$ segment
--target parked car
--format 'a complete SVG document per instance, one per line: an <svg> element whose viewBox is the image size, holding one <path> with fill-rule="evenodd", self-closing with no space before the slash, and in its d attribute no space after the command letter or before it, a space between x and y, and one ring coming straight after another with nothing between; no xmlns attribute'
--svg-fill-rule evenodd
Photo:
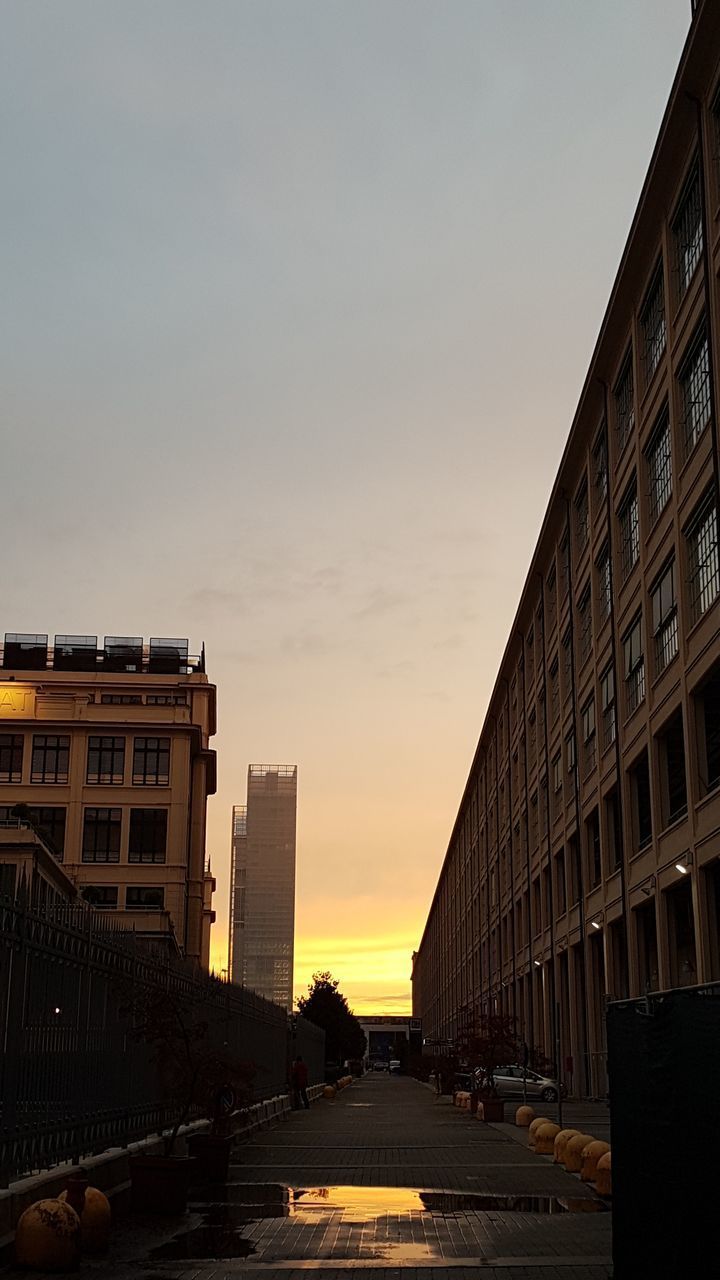
<svg viewBox="0 0 720 1280"><path fill-rule="evenodd" d="M493 1073L495 1086L499 1095L506 1096L523 1097L523 1079L524 1071L523 1066L516 1064L498 1066ZM558 1096L558 1081L542 1075L528 1068L525 1070L526 1080L526 1090L528 1098L539 1098L545 1102L556 1101ZM567 1093L566 1086L562 1083L560 1087L563 1098Z"/></svg>
<svg viewBox="0 0 720 1280"><path fill-rule="evenodd" d="M372 1063L372 1071L379 1071L383 1072L387 1070L387 1063L381 1060L377 1060Z"/></svg>
<svg viewBox="0 0 720 1280"><path fill-rule="evenodd" d="M401 1074L401 1064L400 1060L395 1059L391 1059L389 1063L389 1074Z"/></svg>

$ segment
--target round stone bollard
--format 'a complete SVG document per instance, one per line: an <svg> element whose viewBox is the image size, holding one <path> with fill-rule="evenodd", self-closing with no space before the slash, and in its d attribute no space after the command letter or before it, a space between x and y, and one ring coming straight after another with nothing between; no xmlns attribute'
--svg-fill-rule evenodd
<svg viewBox="0 0 720 1280"><path fill-rule="evenodd" d="M336 1089L331 1085L326 1085L323 1090L323 1097L328 1100L334 1100L336 1093Z"/></svg>
<svg viewBox="0 0 720 1280"><path fill-rule="evenodd" d="M99 1189L89 1186L85 1189L84 1206L80 1215L81 1229L81 1248L83 1255L93 1256L105 1253L109 1246L111 1223L111 1207L108 1199ZM64 1190L59 1197L60 1201L65 1202L68 1194Z"/></svg>
<svg viewBox="0 0 720 1280"><path fill-rule="evenodd" d="M554 1163L564 1164L564 1154L566 1145L570 1138L577 1135L579 1130L571 1128L561 1129L561 1130L556 1136L554 1143Z"/></svg>
<svg viewBox="0 0 720 1280"><path fill-rule="evenodd" d="M579 1173L582 1167L583 1151L588 1144L595 1140L591 1135L583 1134L578 1134L568 1140L565 1146L564 1161L565 1167L568 1172L572 1172Z"/></svg>
<svg viewBox="0 0 720 1280"><path fill-rule="evenodd" d="M548 1117L540 1116L532 1120L528 1129L528 1143L531 1149L534 1149L537 1131L541 1125L552 1123Z"/></svg>
<svg viewBox="0 0 720 1280"><path fill-rule="evenodd" d="M549 1122L540 1126L536 1132L534 1149L536 1154L551 1155L554 1150L554 1141L556 1136L560 1131L560 1126L553 1122Z"/></svg>
<svg viewBox="0 0 720 1280"><path fill-rule="evenodd" d="M585 1182L595 1182L597 1164L601 1156L605 1155L610 1149L609 1143L598 1140L594 1140L589 1143L583 1151L582 1155L581 1176L581 1180Z"/></svg>
<svg viewBox="0 0 720 1280"><path fill-rule="evenodd" d="M535 1117L535 1113L533 1108L527 1105L522 1105L517 1108L515 1116L515 1123L517 1127L529 1127Z"/></svg>
<svg viewBox="0 0 720 1280"><path fill-rule="evenodd" d="M33 1270L59 1272L75 1270L79 1267L81 1226L79 1217L71 1206L58 1199L44 1199L30 1206L21 1216L17 1225L15 1240L15 1257L19 1266Z"/></svg>
<svg viewBox="0 0 720 1280"><path fill-rule="evenodd" d="M606 1198L612 1198L611 1150L609 1150L599 1158L597 1165L595 1185L597 1194Z"/></svg>

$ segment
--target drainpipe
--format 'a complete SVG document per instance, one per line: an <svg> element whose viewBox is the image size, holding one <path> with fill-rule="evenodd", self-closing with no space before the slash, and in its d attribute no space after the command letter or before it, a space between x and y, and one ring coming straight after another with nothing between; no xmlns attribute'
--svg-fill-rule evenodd
<svg viewBox="0 0 720 1280"><path fill-rule="evenodd" d="M560 1031L557 1001L556 978L555 929L555 902L552 845L552 829L550 805L549 748L547 694L548 693L544 585L543 574L538 574L540 581L540 590L542 629L543 713L543 726L545 773L545 798L548 866L550 887L550 1002L552 1050L558 1054L556 1069L558 1084L558 1104L562 1107L560 1091L561 1068L559 1058ZM542 888L542 868L541 870L541 890Z"/></svg>
<svg viewBox="0 0 720 1280"><path fill-rule="evenodd" d="M577 727L577 704L574 641L574 612L572 546L570 508L570 498L565 494L569 609L569 624L572 702L572 729L575 746L575 762L573 782L578 854L575 868L578 878L580 938L581 944L580 993L579 1011L580 1015L580 1040L582 1048L582 1079L585 1097L590 1093L589 1077L587 1018L587 989L586 974L587 954L585 920L585 903L583 861L583 846L579 789L579 751Z"/></svg>
<svg viewBox="0 0 720 1280"><path fill-rule="evenodd" d="M520 634L521 654L520 665L522 684L522 699L523 733L522 738L523 754L525 812L525 841L527 884L527 909L526 914L529 984L528 1037L527 1043L532 1050L534 1042L534 960L532 951L531 861L528 826L528 783L525 665L524 638Z"/></svg>
<svg viewBox="0 0 720 1280"><path fill-rule="evenodd" d="M604 412L604 431L606 466L606 494L607 544L611 578L610 609L611 661L613 673L615 697L615 728L616 798L618 809L618 822L621 847L619 851L619 861L622 907L625 937L627 991L623 992L623 996L629 995L631 966L630 919L625 850L625 837L623 791L623 776L621 764L620 734L621 718L619 713L621 681L618 681L618 644L615 601L615 559L613 549L613 514L610 493L609 467L610 462L609 417L609 386L603 380ZM613 840L619 833L613 832Z"/></svg>

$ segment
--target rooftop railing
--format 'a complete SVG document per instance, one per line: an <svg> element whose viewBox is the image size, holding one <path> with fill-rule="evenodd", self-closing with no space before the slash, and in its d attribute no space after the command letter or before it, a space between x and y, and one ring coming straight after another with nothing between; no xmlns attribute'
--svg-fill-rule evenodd
<svg viewBox="0 0 720 1280"><path fill-rule="evenodd" d="M155 637L146 642L140 637L105 636L102 647L98 645L98 637L86 635L56 635L51 646L47 634L6 633L0 649L0 667L5 671L37 671L48 670L72 672L105 672L139 674L186 675L205 672L205 656L204 645L199 655L190 655L188 641L184 639Z"/></svg>

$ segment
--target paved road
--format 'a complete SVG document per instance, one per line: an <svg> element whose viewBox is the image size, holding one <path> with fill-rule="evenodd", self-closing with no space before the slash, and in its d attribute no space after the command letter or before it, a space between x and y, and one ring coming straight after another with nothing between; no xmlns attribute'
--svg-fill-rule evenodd
<svg viewBox="0 0 720 1280"><path fill-rule="evenodd" d="M87 1269L102 1269L102 1280L298 1280L301 1272L320 1270L324 1280L352 1280L348 1272L362 1270L362 1280L471 1280L529 1280L605 1280L610 1274L610 1215L605 1212L538 1212L552 1200L555 1211L572 1199L588 1209L597 1204L593 1192L545 1158L529 1153L521 1131L480 1123L413 1080L374 1073L343 1092L334 1103L321 1101L238 1148L229 1186L196 1205L183 1223L162 1224L137 1218L118 1232L111 1258ZM289 1203L275 1208L275 1216L248 1215L241 1202L256 1197L253 1184L285 1184ZM510 1197L506 1204L486 1197Z"/></svg>

